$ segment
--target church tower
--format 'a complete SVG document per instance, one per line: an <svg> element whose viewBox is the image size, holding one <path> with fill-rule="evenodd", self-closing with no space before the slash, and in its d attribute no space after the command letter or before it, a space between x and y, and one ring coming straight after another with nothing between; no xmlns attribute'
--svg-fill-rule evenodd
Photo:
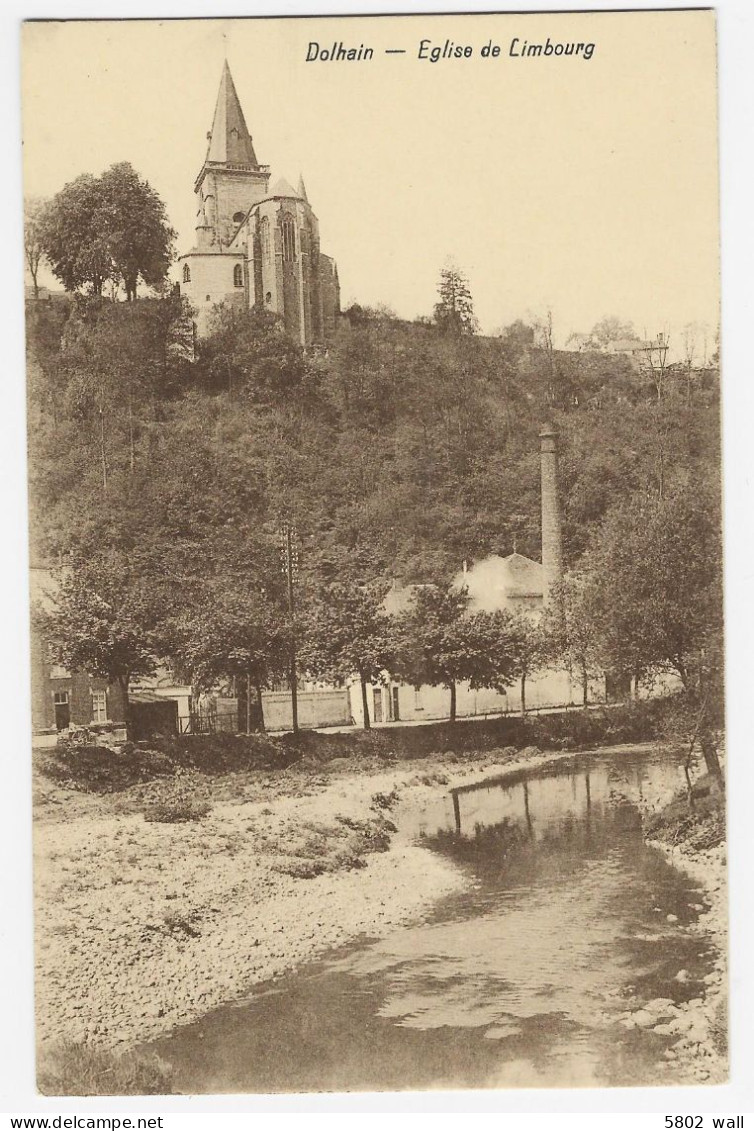
<svg viewBox="0 0 754 1131"><path fill-rule="evenodd" d="M221 302L266 310L280 317L287 333L306 346L323 341L333 335L339 308L339 287L335 262L320 252L318 221L309 204L302 176L295 191L283 177L269 190L270 169L258 162L227 60L223 69L206 156L194 186L197 216L195 246L180 258L181 289L197 311L197 332L206 334L212 307Z"/></svg>

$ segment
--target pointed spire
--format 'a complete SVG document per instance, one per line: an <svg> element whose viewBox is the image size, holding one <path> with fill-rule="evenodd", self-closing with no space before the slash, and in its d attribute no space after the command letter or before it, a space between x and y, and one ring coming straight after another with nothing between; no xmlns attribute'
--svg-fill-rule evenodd
<svg viewBox="0 0 754 1131"><path fill-rule="evenodd" d="M207 162L246 166L257 168L258 164L254 151L251 137L247 127L227 60L224 64L206 158Z"/></svg>
<svg viewBox="0 0 754 1131"><path fill-rule="evenodd" d="M305 184L304 179L302 174L300 174L297 189L297 194L300 198L309 203Z"/></svg>
<svg viewBox="0 0 754 1131"><path fill-rule="evenodd" d="M271 191L270 195L274 197L286 197L295 198L301 194L296 192L285 178L281 176L275 183Z"/></svg>

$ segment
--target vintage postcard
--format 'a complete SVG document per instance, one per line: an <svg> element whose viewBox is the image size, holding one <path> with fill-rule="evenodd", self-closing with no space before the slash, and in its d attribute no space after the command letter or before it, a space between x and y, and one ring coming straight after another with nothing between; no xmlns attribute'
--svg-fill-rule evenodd
<svg viewBox="0 0 754 1131"><path fill-rule="evenodd" d="M157 21L30 21L23 27L23 136L30 525L37 1083L45 1096L329 1092L720 1084L728 1079L725 748L723 686L716 24L712 10Z"/></svg>

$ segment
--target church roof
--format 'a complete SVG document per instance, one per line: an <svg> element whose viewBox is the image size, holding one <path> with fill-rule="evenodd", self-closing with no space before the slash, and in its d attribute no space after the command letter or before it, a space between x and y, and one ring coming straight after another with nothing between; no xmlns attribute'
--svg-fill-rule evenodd
<svg viewBox="0 0 754 1131"><path fill-rule="evenodd" d="M227 60L223 69L206 159L207 162L259 168L251 140Z"/></svg>
<svg viewBox="0 0 754 1131"><path fill-rule="evenodd" d="M274 184L270 192L270 197L284 197L297 198L302 195L291 187L289 182L284 177L280 177Z"/></svg>

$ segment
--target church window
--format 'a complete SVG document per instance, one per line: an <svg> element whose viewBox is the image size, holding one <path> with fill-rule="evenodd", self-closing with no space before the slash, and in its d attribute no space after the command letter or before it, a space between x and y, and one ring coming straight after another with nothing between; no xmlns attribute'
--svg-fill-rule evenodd
<svg viewBox="0 0 754 1131"><path fill-rule="evenodd" d="M263 260L269 261L271 257L270 227L268 218L266 216L261 219L259 228L261 252Z"/></svg>
<svg viewBox="0 0 754 1131"><path fill-rule="evenodd" d="M270 291L266 292L265 300L267 304L271 304L272 299L272 295Z"/></svg>
<svg viewBox="0 0 754 1131"><path fill-rule="evenodd" d="M241 224L245 217L245 213L238 210L233 216L233 222L236 224Z"/></svg>
<svg viewBox="0 0 754 1131"><path fill-rule="evenodd" d="M239 287L243 287L243 270L241 264L235 264L234 269L233 276L234 286Z"/></svg>
<svg viewBox="0 0 754 1131"><path fill-rule="evenodd" d="M184 264L183 271L183 282L188 284L191 280L191 276L189 264Z"/></svg>
<svg viewBox="0 0 754 1131"><path fill-rule="evenodd" d="M287 214L283 219L281 225L283 256L283 262L291 262L295 260L296 256L296 235L294 218Z"/></svg>

